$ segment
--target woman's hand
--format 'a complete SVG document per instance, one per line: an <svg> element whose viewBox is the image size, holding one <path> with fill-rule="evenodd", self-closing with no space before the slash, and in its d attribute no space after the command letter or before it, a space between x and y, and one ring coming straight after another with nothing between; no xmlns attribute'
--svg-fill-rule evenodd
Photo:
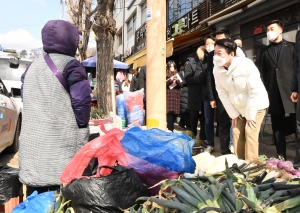
<svg viewBox="0 0 300 213"><path fill-rule="evenodd" d="M239 114L239 116L233 119L232 120L232 126L235 127L237 125L238 119L242 120L242 118Z"/></svg>
<svg viewBox="0 0 300 213"><path fill-rule="evenodd" d="M246 125L250 127L251 129L255 129L256 127L256 121L252 120L247 120Z"/></svg>

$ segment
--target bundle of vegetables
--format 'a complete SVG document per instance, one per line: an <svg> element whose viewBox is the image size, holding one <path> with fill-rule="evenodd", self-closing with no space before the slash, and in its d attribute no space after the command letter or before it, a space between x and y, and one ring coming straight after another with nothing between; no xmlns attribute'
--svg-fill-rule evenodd
<svg viewBox="0 0 300 213"><path fill-rule="evenodd" d="M265 171L260 174L255 176L258 183L254 182L252 177L249 176L266 166L264 165L253 166L248 168L244 165L238 166L236 164L229 168L227 161L225 161L226 171L207 177L200 176L193 178L170 180L163 181L157 184L161 187L159 194L153 197L140 197L137 202L145 201L139 206L136 204L125 212L139 212L146 213L159 212L157 213L170 212L177 213L181 212L188 213L193 212L202 213L206 212L211 213L231 213L235 212L242 213L250 213L254 212L263 213L276 213L283 212L287 213L296 212L300 212L300 181L284 182L267 181L272 179L268 177L266 181L262 181L266 178ZM251 182L246 180L251 179Z"/></svg>
<svg viewBox="0 0 300 213"><path fill-rule="evenodd" d="M289 174L291 178L300 178L300 170L298 170L294 169L293 164L291 161L285 161L282 159L271 158L267 160L266 159L266 164L274 168L277 168L285 171Z"/></svg>

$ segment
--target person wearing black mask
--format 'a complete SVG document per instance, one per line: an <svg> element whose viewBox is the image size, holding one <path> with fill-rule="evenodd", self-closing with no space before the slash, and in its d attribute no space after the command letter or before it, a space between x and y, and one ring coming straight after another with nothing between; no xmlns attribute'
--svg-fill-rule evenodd
<svg viewBox="0 0 300 213"><path fill-rule="evenodd" d="M271 118L273 134L273 138L277 151L277 155L286 159L286 151L285 126L291 126L294 131L296 128L295 123L296 125L295 105L290 98L291 92L291 83L293 68L293 60L294 44L283 39L282 35L284 24L278 20L273 20L266 24L267 32L267 37L270 43L262 53L261 66L261 71L262 79L269 95L270 104L268 113L271 114Z"/></svg>

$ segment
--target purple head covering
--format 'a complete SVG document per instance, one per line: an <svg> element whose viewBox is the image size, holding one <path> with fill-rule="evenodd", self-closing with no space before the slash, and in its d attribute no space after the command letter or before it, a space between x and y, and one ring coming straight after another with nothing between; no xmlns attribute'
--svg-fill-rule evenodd
<svg viewBox="0 0 300 213"><path fill-rule="evenodd" d="M68 22L63 20L49 20L45 25L42 30L42 36L43 48L46 53L57 53L64 54L70 56L75 56L78 45L79 39L79 30L74 26Z"/></svg>

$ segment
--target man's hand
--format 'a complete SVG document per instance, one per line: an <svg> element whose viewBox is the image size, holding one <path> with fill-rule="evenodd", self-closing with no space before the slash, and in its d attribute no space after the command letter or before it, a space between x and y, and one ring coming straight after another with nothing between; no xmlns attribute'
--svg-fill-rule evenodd
<svg viewBox="0 0 300 213"><path fill-rule="evenodd" d="M255 129L256 127L256 122L253 120L247 120L246 125L250 127L251 129Z"/></svg>
<svg viewBox="0 0 300 213"><path fill-rule="evenodd" d="M211 108L216 108L216 101L214 100L215 101L210 101Z"/></svg>
<svg viewBox="0 0 300 213"><path fill-rule="evenodd" d="M291 100L294 102L298 102L298 96L299 96L298 92L292 92L291 96Z"/></svg>
<svg viewBox="0 0 300 213"><path fill-rule="evenodd" d="M239 116L233 119L232 120L232 126L235 127L237 125L238 119L242 120L242 118L239 114Z"/></svg>

